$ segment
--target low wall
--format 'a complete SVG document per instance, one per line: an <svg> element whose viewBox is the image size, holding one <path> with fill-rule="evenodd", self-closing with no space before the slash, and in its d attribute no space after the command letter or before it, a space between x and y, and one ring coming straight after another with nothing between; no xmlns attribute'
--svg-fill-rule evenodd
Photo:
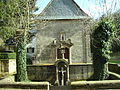
<svg viewBox="0 0 120 90"><path fill-rule="evenodd" d="M38 81L47 81L51 83L54 83L56 79L56 75L55 66L53 65L29 65L28 67L27 65L28 75L29 80ZM70 69L70 80L72 81L85 80L91 77L93 73L93 71L92 64L71 64L73 65L69 65Z"/></svg>
<svg viewBox="0 0 120 90"><path fill-rule="evenodd" d="M48 82L53 83L55 80L55 66L51 65L30 65L32 66L27 66L28 74L28 76L29 80L36 81L50 81Z"/></svg>
<svg viewBox="0 0 120 90"><path fill-rule="evenodd" d="M120 64L110 63L109 64L109 71L119 74L120 74Z"/></svg>
<svg viewBox="0 0 120 90"><path fill-rule="evenodd" d="M11 89L15 90L16 89L23 89L27 90L28 88L28 90L32 89L33 90L38 90L36 89L41 90L49 90L49 83L47 82L13 82L15 83L11 82L13 83L0 83L0 90L2 90L9 89L7 90Z"/></svg>
<svg viewBox="0 0 120 90"><path fill-rule="evenodd" d="M109 90L107 89L120 89L120 80L106 80L104 81L81 81L75 82L71 82L71 89L74 90L84 89L93 90L105 89Z"/></svg>
<svg viewBox="0 0 120 90"><path fill-rule="evenodd" d="M92 64L89 64L86 63L82 64L71 64L70 67L70 80L72 81L85 80L89 79L92 75L93 73L93 69Z"/></svg>

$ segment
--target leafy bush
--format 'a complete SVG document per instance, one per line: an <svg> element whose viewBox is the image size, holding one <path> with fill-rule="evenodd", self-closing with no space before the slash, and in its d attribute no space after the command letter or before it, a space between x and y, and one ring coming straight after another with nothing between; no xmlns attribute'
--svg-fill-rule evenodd
<svg viewBox="0 0 120 90"><path fill-rule="evenodd" d="M111 46L113 38L114 38L116 34L115 29L115 25L112 21L111 19L107 18L103 18L98 24L98 26L96 26L93 34L93 40L94 38L93 43L93 49L95 50L93 50L95 57L100 57L96 59L100 60L102 63L102 60L104 64L105 63L109 60L110 60L111 57L110 56L111 52L112 54L111 50L112 46Z"/></svg>
<svg viewBox="0 0 120 90"><path fill-rule="evenodd" d="M108 72L108 67L107 63L111 58L110 54L112 53L111 48L112 50L112 41L116 34L116 30L115 25L113 21L110 17L103 17L103 19L102 17L100 21L99 21L97 26L95 26L93 34L93 45L92 49L93 53L93 61L94 73L95 71L94 75L94 79L97 80L102 80L107 79L108 75L109 75Z"/></svg>

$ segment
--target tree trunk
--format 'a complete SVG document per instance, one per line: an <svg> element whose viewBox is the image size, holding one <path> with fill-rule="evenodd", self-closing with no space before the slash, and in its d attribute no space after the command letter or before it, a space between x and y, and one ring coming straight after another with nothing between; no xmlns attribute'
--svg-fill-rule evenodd
<svg viewBox="0 0 120 90"><path fill-rule="evenodd" d="M28 80L27 73L26 60L26 38L25 37L21 37L18 39L17 46L17 51L15 52L17 52L16 56L17 68L17 79L16 77L17 81L21 81L19 82L23 81L27 81Z"/></svg>
<svg viewBox="0 0 120 90"><path fill-rule="evenodd" d="M99 60L94 60L93 64L94 72L94 76L93 74L94 80L104 80L108 78L109 77L108 70L108 64L106 63L101 63L101 61Z"/></svg>

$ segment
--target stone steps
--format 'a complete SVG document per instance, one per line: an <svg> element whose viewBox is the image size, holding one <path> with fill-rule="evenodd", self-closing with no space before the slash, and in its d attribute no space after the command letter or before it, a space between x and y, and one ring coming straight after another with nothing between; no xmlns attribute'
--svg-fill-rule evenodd
<svg viewBox="0 0 120 90"><path fill-rule="evenodd" d="M0 88L0 90L47 90L45 89L22 89L10 88Z"/></svg>
<svg viewBox="0 0 120 90"><path fill-rule="evenodd" d="M71 90L71 86L50 86L50 90Z"/></svg>
<svg viewBox="0 0 120 90"><path fill-rule="evenodd" d="M5 82L7 83L3 82L5 83L0 83L0 90L49 90L49 82L19 82L9 83Z"/></svg>

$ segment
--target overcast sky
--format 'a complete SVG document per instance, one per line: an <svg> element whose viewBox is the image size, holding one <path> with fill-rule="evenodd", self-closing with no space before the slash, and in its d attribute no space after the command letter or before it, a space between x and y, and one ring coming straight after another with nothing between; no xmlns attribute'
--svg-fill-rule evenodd
<svg viewBox="0 0 120 90"><path fill-rule="evenodd" d="M91 17L96 18L100 17L102 14L106 12L106 10L110 10L115 11L119 9L120 9L120 0L73 0L76 1L76 2L85 12L91 16ZM39 8L39 10L35 13L38 14L45 8L45 7L50 1L51 0L37 0L36 6L40 7Z"/></svg>

